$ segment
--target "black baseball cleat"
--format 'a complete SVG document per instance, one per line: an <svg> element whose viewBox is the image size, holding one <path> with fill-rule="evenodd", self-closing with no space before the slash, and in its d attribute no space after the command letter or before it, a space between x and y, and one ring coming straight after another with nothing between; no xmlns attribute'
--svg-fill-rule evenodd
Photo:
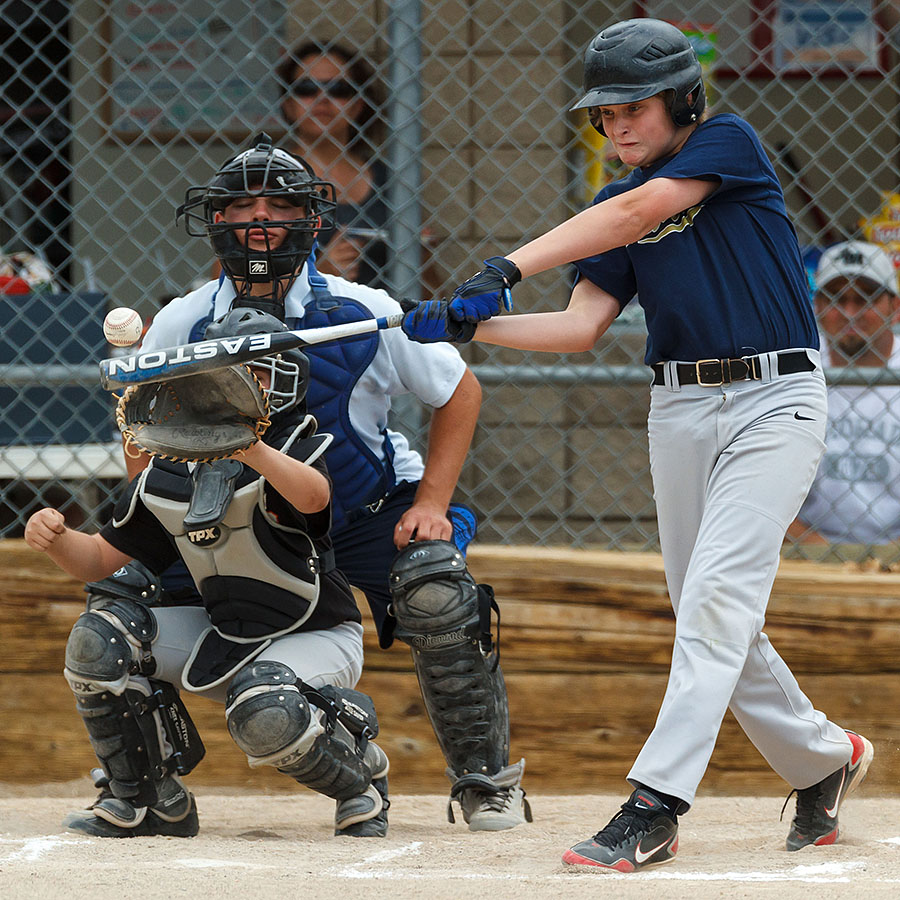
<svg viewBox="0 0 900 900"><path fill-rule="evenodd" d="M193 796L175 776L167 776L159 786L160 800L152 807L136 807L127 801L116 798L108 789L109 781L101 769L93 769L92 775L101 793L95 802L86 809L71 813L63 820L63 827L67 830L97 837L124 838L151 836L192 837L199 832L199 824L196 804Z"/></svg>
<svg viewBox="0 0 900 900"><path fill-rule="evenodd" d="M844 798L863 781L874 755L872 744L866 738L851 731L846 731L853 747L850 760L838 770L819 782L806 789L792 791L785 802L785 806L794 792L797 796L796 811L786 842L786 850L795 851L809 845L823 846L835 843L839 837L838 816L839 808Z"/></svg>
<svg viewBox="0 0 900 900"><path fill-rule="evenodd" d="M678 826L675 818L656 795L644 788L635 790L609 824L590 839L577 844L563 854L563 862L572 865L582 865L628 873L672 861L677 851L678 839Z"/></svg>
<svg viewBox="0 0 900 900"><path fill-rule="evenodd" d="M357 837L385 837L388 830L388 811L390 807L388 796L388 781L389 761L387 755L375 743L369 742L365 759L373 773L373 781L361 795L337 802L335 817L335 835Z"/></svg>

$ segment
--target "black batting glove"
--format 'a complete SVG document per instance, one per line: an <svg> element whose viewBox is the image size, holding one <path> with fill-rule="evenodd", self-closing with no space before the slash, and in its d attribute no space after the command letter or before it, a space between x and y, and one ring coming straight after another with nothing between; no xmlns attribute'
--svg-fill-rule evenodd
<svg viewBox="0 0 900 900"><path fill-rule="evenodd" d="M485 269L466 281L455 290L450 302L451 313L457 319L472 323L483 321L497 315L504 309L508 311L512 310L511 288L522 279L521 273L515 263L503 257L491 257L484 261Z"/></svg>

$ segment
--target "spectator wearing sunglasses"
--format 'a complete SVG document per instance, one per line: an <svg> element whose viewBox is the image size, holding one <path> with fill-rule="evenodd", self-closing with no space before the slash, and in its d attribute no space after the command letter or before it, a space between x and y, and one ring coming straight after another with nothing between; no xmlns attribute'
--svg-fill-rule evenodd
<svg viewBox="0 0 900 900"><path fill-rule="evenodd" d="M316 263L321 272L343 276L348 280L383 288L384 269L387 263L386 231L387 225L386 188L387 172L384 162L376 157L383 138L383 122L380 115L383 93L370 63L356 52L337 44L324 45L311 40L299 43L287 53L275 70L282 90L281 112L290 130L284 147L305 158L323 179L334 184L338 201L335 232L319 236L320 252Z"/></svg>
<svg viewBox="0 0 900 900"><path fill-rule="evenodd" d="M320 235L317 266L320 271L374 287L386 287L388 210L386 193L387 167L379 155L384 137L384 122L381 115L384 93L371 64L359 53L339 44L304 40L287 52L275 70L282 92L281 112L290 130L284 147L306 159L321 178L334 184L337 198L336 227L332 233ZM441 286L428 251L431 235L423 234L425 291L436 294Z"/></svg>

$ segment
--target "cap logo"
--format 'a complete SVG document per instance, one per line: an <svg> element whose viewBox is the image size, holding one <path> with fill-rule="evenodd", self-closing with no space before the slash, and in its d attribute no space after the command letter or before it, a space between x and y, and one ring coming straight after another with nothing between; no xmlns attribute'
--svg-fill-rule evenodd
<svg viewBox="0 0 900 900"><path fill-rule="evenodd" d="M849 248L845 248L838 254L837 258L843 263L849 266L863 266L865 263L865 258L861 252Z"/></svg>
<svg viewBox="0 0 900 900"><path fill-rule="evenodd" d="M249 275L268 275L268 264L266 260L251 260L249 266Z"/></svg>

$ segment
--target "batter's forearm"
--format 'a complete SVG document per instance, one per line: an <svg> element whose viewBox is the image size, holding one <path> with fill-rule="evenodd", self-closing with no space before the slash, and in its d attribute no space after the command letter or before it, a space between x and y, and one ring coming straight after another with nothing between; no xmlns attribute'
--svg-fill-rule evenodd
<svg viewBox="0 0 900 900"><path fill-rule="evenodd" d="M543 235L508 254L507 258L513 261L524 278L570 262L600 254L638 241L665 220L702 202L717 188L718 180L656 178L640 186L608 198L567 220Z"/></svg>
<svg viewBox="0 0 900 900"><path fill-rule="evenodd" d="M502 316L478 324L474 339L479 342L517 349L550 352L576 352L593 347L593 341L589 346L585 346L585 333L576 328L564 311Z"/></svg>
<svg viewBox="0 0 900 900"><path fill-rule="evenodd" d="M562 311L497 317L478 325L474 339L480 342L525 350L566 353L590 351L615 318L619 310L618 304L613 301L602 308L597 308L589 317L571 309Z"/></svg>

